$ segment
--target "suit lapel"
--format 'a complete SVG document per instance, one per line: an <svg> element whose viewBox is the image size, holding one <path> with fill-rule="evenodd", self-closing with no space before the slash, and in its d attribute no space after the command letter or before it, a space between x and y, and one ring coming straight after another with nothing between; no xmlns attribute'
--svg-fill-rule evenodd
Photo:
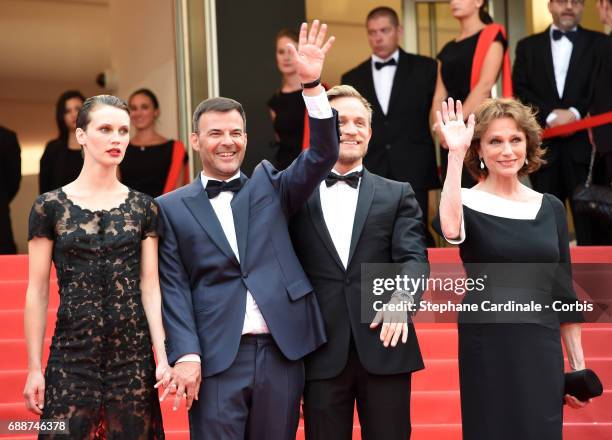
<svg viewBox="0 0 612 440"><path fill-rule="evenodd" d="M341 261L326 225L325 222L322 210L319 187L315 191L308 201L308 209L311 219L316 230L328 251L336 263L344 272L345 268Z"/></svg>
<svg viewBox="0 0 612 440"><path fill-rule="evenodd" d="M563 96L567 96L566 92L568 88L573 84L573 78L576 74L576 70L579 69L579 62L581 57L585 50L587 44L587 40L586 36L581 27L578 27L576 37L573 46L567 73L564 89Z"/></svg>
<svg viewBox="0 0 612 440"><path fill-rule="evenodd" d="M243 184L243 188L237 193L234 196L231 203L236 234L237 243L242 266L246 268L246 250L248 239L249 213L250 207L250 192L249 188L246 184L249 179L241 172L241 180Z"/></svg>
<svg viewBox="0 0 612 440"><path fill-rule="evenodd" d="M366 220L373 200L375 190L373 180L371 175L364 167L363 176L361 179L358 198L353 227L347 267L349 267Z"/></svg>
<svg viewBox="0 0 612 440"><path fill-rule="evenodd" d="M557 87L554 72L554 66L552 57L552 53L550 31L550 26L541 34L540 45L540 52L543 56L543 62L546 75L552 85L555 95L558 96Z"/></svg>
<svg viewBox="0 0 612 440"><path fill-rule="evenodd" d="M183 201L195 219L215 244L234 264L239 265L239 263L231 248L216 214L203 188L199 175L192 183L193 189L192 195L183 197Z"/></svg>

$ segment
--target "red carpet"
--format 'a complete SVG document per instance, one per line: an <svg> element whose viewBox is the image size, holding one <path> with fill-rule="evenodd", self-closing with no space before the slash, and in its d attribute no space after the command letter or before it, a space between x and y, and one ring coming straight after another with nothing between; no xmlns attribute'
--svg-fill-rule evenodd
<svg viewBox="0 0 612 440"><path fill-rule="evenodd" d="M461 421L458 386L457 353L457 336L454 324L417 324L417 331L426 366L425 370L415 374L413 378L412 408L413 440L461 440ZM36 416L26 411L23 401L22 392L27 372L27 360L23 329L23 310L27 280L27 256L0 256L0 382L3 388L0 397L0 420L35 420ZM564 440L612 440L612 324L590 324L583 327L583 341L587 366L598 372L606 392L586 409L578 411L569 409L565 411ZM169 440L188 439L188 424L185 410L172 411L170 404L163 403L165 429ZM589 262L612 263L612 248L581 247L572 249L572 257L574 262ZM57 284L53 280L48 315L45 353L47 357L49 341L55 324L55 315L58 303ZM430 249L431 262L458 262L457 249ZM0 435L1 439L35 439L33 435ZM354 440L360 438L358 420L355 416ZM304 439L303 429L301 425L296 439Z"/></svg>

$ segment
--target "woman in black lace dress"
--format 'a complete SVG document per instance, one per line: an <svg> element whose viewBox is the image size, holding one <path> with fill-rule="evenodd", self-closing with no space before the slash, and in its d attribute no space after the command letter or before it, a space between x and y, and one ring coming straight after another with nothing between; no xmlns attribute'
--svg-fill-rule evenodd
<svg viewBox="0 0 612 440"><path fill-rule="evenodd" d="M161 300L157 270L157 206L151 197L127 188L117 180L116 171L128 145L130 120L127 105L117 97L105 95L87 99L78 115L76 137L84 152L84 166L78 178L70 184L39 196L31 210L29 228L29 281L26 298L25 327L28 350L29 372L24 392L27 408L45 419L68 421L71 439L111 438L116 439L158 439L164 437L156 380L169 379L170 372L164 347L164 334L161 319ZM60 298L55 331L44 376L42 372L42 350L49 293L49 277L52 260L56 267ZM155 348L158 362L157 371L151 345Z"/></svg>

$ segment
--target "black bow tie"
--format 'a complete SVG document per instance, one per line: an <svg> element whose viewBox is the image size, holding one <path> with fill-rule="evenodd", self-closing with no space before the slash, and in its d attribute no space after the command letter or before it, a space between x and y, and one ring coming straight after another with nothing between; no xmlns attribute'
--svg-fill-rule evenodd
<svg viewBox="0 0 612 440"><path fill-rule="evenodd" d="M564 35L570 42L574 43L577 36L577 31L570 31L564 32L558 29L553 29L552 32L552 37L554 41L560 40Z"/></svg>
<svg viewBox="0 0 612 440"><path fill-rule="evenodd" d="M362 177L363 171L357 171L345 175L341 175L334 173L330 173L325 180L326 186L329 187L333 185L338 182L343 181L352 188L357 189L359 183L359 179Z"/></svg>
<svg viewBox="0 0 612 440"><path fill-rule="evenodd" d="M236 178L227 182L216 180L208 180L205 190L210 200L218 196L221 192L225 191L238 192L242 188L243 184L240 178Z"/></svg>
<svg viewBox="0 0 612 440"><path fill-rule="evenodd" d="M396 60L393 58L391 58L385 62L375 61L374 65L375 65L376 70L381 70L383 67L388 66L393 66L397 65Z"/></svg>

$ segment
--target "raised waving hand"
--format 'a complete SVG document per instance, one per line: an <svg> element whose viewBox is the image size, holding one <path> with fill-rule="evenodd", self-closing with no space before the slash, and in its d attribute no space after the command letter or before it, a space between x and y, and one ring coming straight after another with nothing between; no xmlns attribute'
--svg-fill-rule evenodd
<svg viewBox="0 0 612 440"><path fill-rule="evenodd" d="M461 101L454 102L453 98L448 97L448 102L442 101L442 112L436 110L436 116L438 128L442 134L448 149L452 152L465 154L470 146L474 134L475 118L474 114L470 114L466 124L464 120Z"/></svg>
<svg viewBox="0 0 612 440"><path fill-rule="evenodd" d="M302 23L300 30L298 46L297 48L289 42L288 47L296 65L297 72L303 84L313 82L320 79L326 54L333 44L335 37L331 36L325 43L325 38L327 31L327 24L320 24L318 20L314 20L309 31L307 23Z"/></svg>

